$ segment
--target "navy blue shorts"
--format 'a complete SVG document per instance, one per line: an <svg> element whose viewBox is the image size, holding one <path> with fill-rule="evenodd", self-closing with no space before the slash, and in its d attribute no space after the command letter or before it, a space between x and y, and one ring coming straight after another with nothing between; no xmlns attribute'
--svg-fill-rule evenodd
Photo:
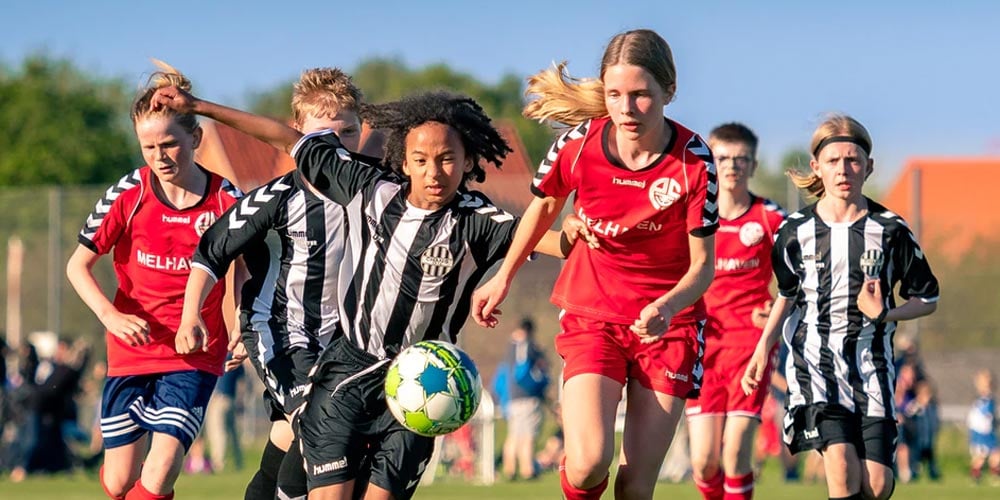
<svg viewBox="0 0 1000 500"><path fill-rule="evenodd" d="M176 438L188 449L200 431L204 419L205 411L218 377L198 370L154 374L108 377L103 392L100 424L105 448L113 448L131 444L151 432L163 433Z"/></svg>

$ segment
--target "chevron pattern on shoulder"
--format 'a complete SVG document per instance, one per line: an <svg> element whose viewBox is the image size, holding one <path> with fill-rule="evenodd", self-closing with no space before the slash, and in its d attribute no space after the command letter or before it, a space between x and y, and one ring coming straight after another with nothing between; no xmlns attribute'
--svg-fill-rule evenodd
<svg viewBox="0 0 1000 500"><path fill-rule="evenodd" d="M534 183L536 186L540 183L542 178L550 171L553 163L556 159L560 150L564 147L567 142L587 136L586 135L592 120L588 120L562 134L552 145L539 166Z"/></svg>
<svg viewBox="0 0 1000 500"><path fill-rule="evenodd" d="M285 178L281 177L252 191L241 198L230 213L229 226L230 231L242 229L245 225L248 217L252 216L259 211L261 207L270 201L276 196L282 192L292 188L292 184L287 184L282 182Z"/></svg>
<svg viewBox="0 0 1000 500"><path fill-rule="evenodd" d="M237 200L241 199L244 195L244 193L227 179L223 178L221 185L222 191L228 194Z"/></svg>
<svg viewBox="0 0 1000 500"><path fill-rule="evenodd" d="M104 195L96 204L94 209L88 217L80 234L88 240L92 240L104 219L114 202L121 194L130 189L141 184L141 178L140 169L136 169L121 178L107 189Z"/></svg>

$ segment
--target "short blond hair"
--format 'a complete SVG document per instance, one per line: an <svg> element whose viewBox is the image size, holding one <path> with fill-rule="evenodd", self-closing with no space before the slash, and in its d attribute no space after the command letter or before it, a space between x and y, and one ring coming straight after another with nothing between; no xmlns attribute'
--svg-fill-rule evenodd
<svg viewBox="0 0 1000 500"><path fill-rule="evenodd" d="M311 114L318 117L329 117L341 110L359 112L363 99L363 95L361 91L354 83L351 77L338 68L325 67L308 69L302 73L298 81L294 84L291 102L293 117L296 124L301 124L307 115Z"/></svg>
<svg viewBox="0 0 1000 500"><path fill-rule="evenodd" d="M185 91L190 91L192 86L190 80L174 67L153 57L152 62L160 69L151 74L146 84L139 92L133 103L130 113L130 118L134 126L140 121L152 117L171 117L185 130L189 133L194 133L199 127L197 119L194 114L178 112L166 106L154 111L151 107L152 98L157 90L164 87L173 86Z"/></svg>

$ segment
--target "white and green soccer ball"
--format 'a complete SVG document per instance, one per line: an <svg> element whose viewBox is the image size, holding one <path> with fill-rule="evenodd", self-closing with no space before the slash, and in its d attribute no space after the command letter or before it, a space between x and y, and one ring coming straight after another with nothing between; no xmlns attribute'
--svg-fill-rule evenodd
<svg viewBox="0 0 1000 500"><path fill-rule="evenodd" d="M481 400L482 384L478 370L469 356L453 344L440 341L421 341L406 348L394 359L388 370L385 383L386 402L394 417L406 428L420 435L431 437L453 432L470 420L475 413Z"/></svg>

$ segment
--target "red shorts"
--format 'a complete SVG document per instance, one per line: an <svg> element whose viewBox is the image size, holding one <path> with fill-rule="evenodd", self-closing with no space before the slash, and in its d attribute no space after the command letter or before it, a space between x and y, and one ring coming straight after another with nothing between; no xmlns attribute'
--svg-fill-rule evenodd
<svg viewBox="0 0 1000 500"><path fill-rule="evenodd" d="M781 453L782 439L782 431L779 425L780 419L777 414L781 409L774 397L766 396L761 415L762 421L756 437L756 445L758 452L761 456L777 456Z"/></svg>
<svg viewBox="0 0 1000 500"><path fill-rule="evenodd" d="M748 396L744 394L740 382L754 351L754 347L710 347L705 354L705 371L700 398L687 400L686 414L690 417L697 416L745 416L759 419L764 400L767 395L772 367L770 361L766 368L761 387Z"/></svg>
<svg viewBox="0 0 1000 500"><path fill-rule="evenodd" d="M630 379L636 380L643 386L654 391L682 398L696 397L701 386L704 345L702 333L703 323L688 324L672 326L660 341L642 345L639 337L630 330L628 325L614 324L566 313L561 320L561 331L555 339L557 353L565 360L563 376L565 382L576 375L586 373L603 375L624 384Z"/></svg>

